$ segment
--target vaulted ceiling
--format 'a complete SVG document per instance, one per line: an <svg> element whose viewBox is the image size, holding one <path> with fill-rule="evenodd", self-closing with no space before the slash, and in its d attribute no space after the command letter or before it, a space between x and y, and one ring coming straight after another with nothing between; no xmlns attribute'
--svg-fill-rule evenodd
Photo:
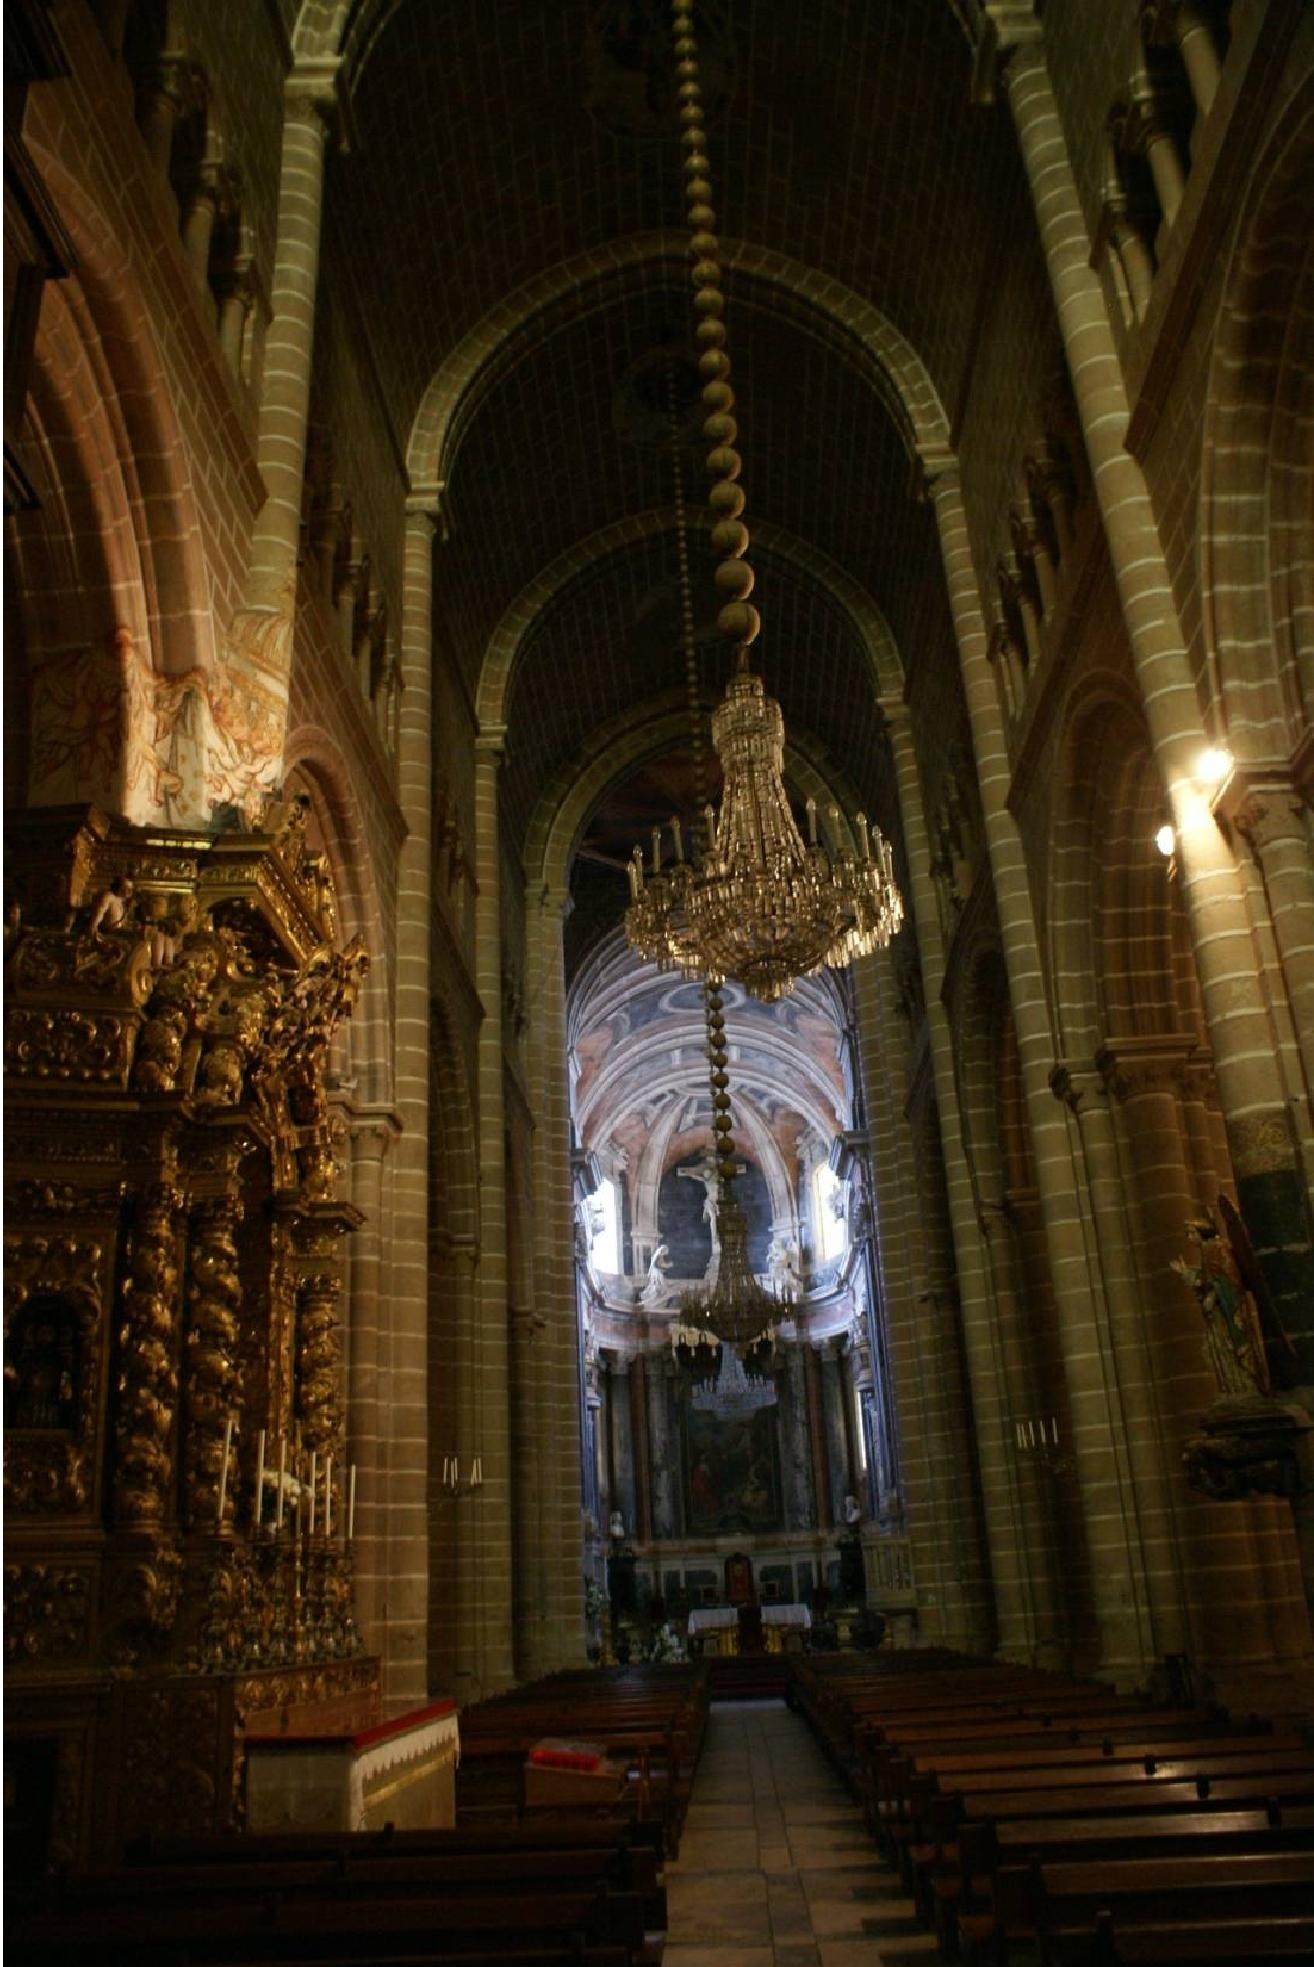
<svg viewBox="0 0 1314 1967"><path fill-rule="evenodd" d="M334 160L330 197L352 252L372 361L397 441L442 484L446 536L435 561L435 638L475 704L490 646L511 640L503 814L509 842L522 851L538 803L608 745L617 719L645 703L670 726L683 676L674 609L673 464L664 410L667 373L682 403L689 393L693 320L685 261L680 156L667 0L358 0L348 9L355 137L350 155ZM750 528L764 628L756 653L797 745L889 830L895 805L875 701L919 667L958 687L933 518L921 494L909 414L874 348L884 338L950 435L972 368L1018 168L1004 115L971 105L968 43L947 0L699 0L696 8ZM577 882L586 917L600 897L611 825L604 796L581 836L593 869ZM691 420L681 460L696 525L702 525L702 442ZM706 625L713 613L707 555L695 544L695 589ZM725 676L709 636L702 685L716 695ZM632 744L615 771L630 782L638 758ZM624 902L623 882L612 876L613 918Z"/></svg>

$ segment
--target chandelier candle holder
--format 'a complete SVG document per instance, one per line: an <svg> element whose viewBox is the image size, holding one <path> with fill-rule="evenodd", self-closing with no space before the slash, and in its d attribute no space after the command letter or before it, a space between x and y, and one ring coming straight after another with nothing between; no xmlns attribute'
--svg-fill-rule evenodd
<svg viewBox="0 0 1314 1967"><path fill-rule="evenodd" d="M783 784L784 722L781 708L749 665L749 648L760 632L760 615L750 599L756 578L746 556L749 544L726 331L693 15L689 0L673 0L673 24L700 378L712 518L718 634L735 652L735 672L711 724L724 779L720 813L705 805L686 856L680 820L671 820L675 858L664 861L661 828L653 832L651 870L637 848L630 869L631 896L626 932L639 956L717 985L731 975L768 1003L791 991L797 978L827 965L841 966L888 943L901 924L903 911L888 845L862 814L855 819L859 850L830 853L817 839L815 804L808 802L809 841L803 842ZM686 671L694 662L685 514L677 483L677 519ZM691 696L696 707L696 677L689 675Z"/></svg>

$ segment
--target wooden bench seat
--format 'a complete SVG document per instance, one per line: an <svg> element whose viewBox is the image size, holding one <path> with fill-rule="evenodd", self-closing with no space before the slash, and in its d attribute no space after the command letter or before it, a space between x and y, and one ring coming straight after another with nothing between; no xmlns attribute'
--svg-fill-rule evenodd
<svg viewBox="0 0 1314 1967"><path fill-rule="evenodd" d="M1197 1925L1211 1919L1244 1922L1256 1933L1269 1918L1299 1919L1314 1916L1314 1852L1255 1851L1030 1863L1024 1866L1001 1865L994 1874L990 1912L958 1916L959 1948L966 1962L1006 1962L1017 1945L1036 1946L1043 1964L1090 1956L1099 1919L1108 1914L1114 1936L1125 1928L1148 1930L1187 1921Z"/></svg>
<svg viewBox="0 0 1314 1967"><path fill-rule="evenodd" d="M268 1957L288 1963L312 1952L330 1952L346 1960L373 1961L381 1953L444 1955L482 1951L484 1942L503 1953L528 1944L573 1945L588 1942L623 1949L630 1963L640 1961L644 1948L643 1911L637 1895L570 1885L509 1893L503 1888L360 1897L346 1891L305 1897L269 1891L254 1897L219 1893L62 1906L11 1918L6 1951L11 1961L49 1967L54 1960L76 1967L132 1961L142 1967L160 1967L183 1956L198 1966Z"/></svg>

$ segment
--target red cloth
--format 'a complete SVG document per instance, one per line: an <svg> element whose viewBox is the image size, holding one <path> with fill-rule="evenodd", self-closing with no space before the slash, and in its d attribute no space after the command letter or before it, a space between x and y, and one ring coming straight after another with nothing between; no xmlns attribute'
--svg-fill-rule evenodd
<svg viewBox="0 0 1314 1967"><path fill-rule="evenodd" d="M543 1741L531 1750L529 1760L533 1765L596 1772L602 1765L605 1758L602 1750L593 1745L563 1741Z"/></svg>

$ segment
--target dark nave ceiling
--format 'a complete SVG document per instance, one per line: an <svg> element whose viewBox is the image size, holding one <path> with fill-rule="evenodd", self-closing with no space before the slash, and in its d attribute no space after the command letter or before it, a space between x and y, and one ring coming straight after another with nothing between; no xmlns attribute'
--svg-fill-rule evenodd
<svg viewBox="0 0 1314 1967"><path fill-rule="evenodd" d="M598 753L615 721L642 700L669 711L678 706L683 664L673 634L672 460L661 439L661 379L668 359L682 390L690 369L692 323L666 0L488 0L359 0L347 46L364 52L354 93L355 143L332 167L338 228L349 239L380 389L403 447L434 374L494 313L524 315L458 405L441 462L446 540L435 549L435 626L473 701L491 636L531 590L533 618L507 693L503 816L518 851L545 790ZM851 582L885 615L904 666L938 668L952 648L935 527L888 384L847 327L846 289L890 320L926 366L951 425L967 383L1017 164L1003 116L970 104L967 40L944 0L704 0L700 8L714 198L727 257L727 317L763 632L756 654L796 742L888 828L892 801L869 648L836 588ZM594 873L576 872L580 904L606 918L609 843L617 828L604 800L584 830ZM690 509L701 526L705 483L697 442L683 456ZM808 273L829 278L838 320L824 316L796 285ZM712 615L707 555L695 540L695 589ZM719 696L720 661L704 663L706 689ZM897 696L903 677L890 663L879 687Z"/></svg>

